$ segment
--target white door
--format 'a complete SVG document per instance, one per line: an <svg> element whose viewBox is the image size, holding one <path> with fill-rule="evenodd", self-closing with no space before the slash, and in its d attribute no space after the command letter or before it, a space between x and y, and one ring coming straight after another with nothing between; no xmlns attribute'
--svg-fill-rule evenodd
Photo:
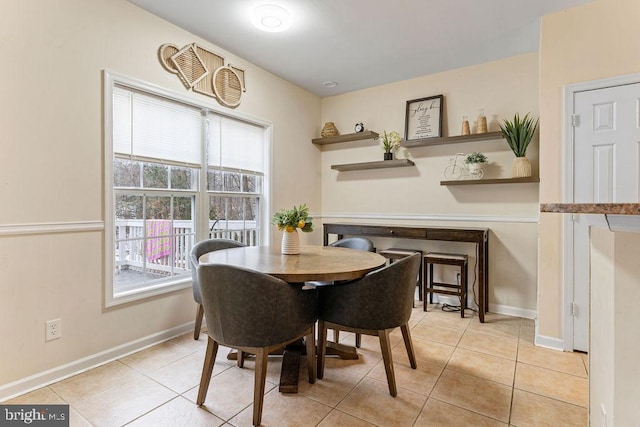
<svg viewBox="0 0 640 427"><path fill-rule="evenodd" d="M574 203L608 203L631 202L635 203L639 201L639 189L640 97L640 83L636 83L574 93L574 102ZM573 346L575 350L588 351L589 299L589 225L577 220L574 224L574 255L573 270L574 286L573 305L574 309Z"/></svg>

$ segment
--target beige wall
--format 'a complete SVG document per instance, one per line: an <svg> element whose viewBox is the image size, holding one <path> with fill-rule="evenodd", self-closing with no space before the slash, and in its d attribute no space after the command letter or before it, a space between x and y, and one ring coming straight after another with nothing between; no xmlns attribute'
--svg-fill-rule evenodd
<svg viewBox="0 0 640 427"><path fill-rule="evenodd" d="M536 309L538 184L507 184L446 187L439 185L450 157L457 152L483 151L489 157L490 165L485 168L486 178L510 177L510 164L514 156L504 140L485 141L414 148L402 151L398 157L410 157L417 166L403 168L340 172L331 169L331 165L382 160L383 152L375 141L370 140L323 146L322 151L322 211L325 223L339 220L480 227L490 227L490 303L498 310L527 309L530 316ZM510 58L322 99L321 124L332 120L342 133L351 133L356 122L363 121L366 128L378 132L395 130L404 135L406 101L441 94L445 95L444 136L459 135L463 115L467 115L472 122L477 118L479 109L483 107L488 119L490 131L499 131L498 121L517 113L538 115L538 54L532 53ZM474 245L413 241L376 241L378 248L396 246L469 253L473 265L475 258ZM534 176L537 176L537 140L526 153L533 162Z"/></svg>
<svg viewBox="0 0 640 427"><path fill-rule="evenodd" d="M637 280L640 275L640 266L637 261L637 251L640 246L640 233L613 233L605 229L591 227L591 329L590 333L591 345L589 357L590 369L590 422L592 426L609 425L631 426L637 424L637 405L640 400L640 366L637 362L637 355L640 350L637 337L640 326L640 315L636 309L636 303L640 297L640 287ZM606 414L606 423L602 414L603 407Z"/></svg>
<svg viewBox="0 0 640 427"><path fill-rule="evenodd" d="M186 91L176 76L165 72L157 58L157 48L165 42L181 46L195 41L224 56L235 65L246 69L247 90L237 110L273 123L273 208L306 202L313 211L320 211L320 155L309 141L319 133L320 98L305 91L162 20L123 0L3 0L0 4L0 56L4 58L0 82L0 192L2 199L0 214L0 387L5 384L193 321L195 310L190 288L148 300L105 309L103 301L104 236L102 231L53 233L38 233L32 225L58 223L74 228L81 222L101 223L103 216L102 70L106 69L217 105L215 100ZM44 328L45 320L62 317L63 339L45 343ZM23 226L31 234L7 235L8 226ZM274 242L280 237L273 232Z"/></svg>
<svg viewBox="0 0 640 427"><path fill-rule="evenodd" d="M636 0L599 0L588 4L544 17L542 21L540 55L540 115L541 119L540 136L540 199L541 203L562 201L563 153L563 87L569 84L640 72L640 40L637 36L637 24L640 19L640 3ZM562 339L562 230L561 215L541 214L539 256L538 334Z"/></svg>

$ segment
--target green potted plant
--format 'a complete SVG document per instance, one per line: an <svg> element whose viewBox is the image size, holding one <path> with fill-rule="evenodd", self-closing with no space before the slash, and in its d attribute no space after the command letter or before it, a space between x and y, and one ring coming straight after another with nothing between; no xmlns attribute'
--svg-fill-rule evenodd
<svg viewBox="0 0 640 427"><path fill-rule="evenodd" d="M392 131L388 133L384 131L382 136L376 137L376 139L380 139L380 145L384 152L384 160L392 160L394 155L400 147L402 140L398 132Z"/></svg>
<svg viewBox="0 0 640 427"><path fill-rule="evenodd" d="M487 156L480 152L475 152L466 156L464 162L467 164L483 164L487 162Z"/></svg>
<svg viewBox="0 0 640 427"><path fill-rule="evenodd" d="M469 154L465 157L464 162L472 177L476 179L482 178L484 174L482 170L483 165L487 163L487 159L486 155L480 152L476 152Z"/></svg>
<svg viewBox="0 0 640 427"><path fill-rule="evenodd" d="M295 206L291 209L282 209L273 215L272 219L272 223L277 226L278 230L283 231L283 236L281 250L282 254L293 255L300 253L299 237L297 231L298 228L304 232L309 232L313 231L312 219L309 215L309 210L305 203L299 206Z"/></svg>
<svg viewBox="0 0 640 427"><path fill-rule="evenodd" d="M531 165L529 161L526 157L526 151L532 139L539 122L539 118L530 117L528 112L522 119L517 112L512 122L505 118L500 126L503 136L516 157L512 163L511 172L511 177L531 177Z"/></svg>

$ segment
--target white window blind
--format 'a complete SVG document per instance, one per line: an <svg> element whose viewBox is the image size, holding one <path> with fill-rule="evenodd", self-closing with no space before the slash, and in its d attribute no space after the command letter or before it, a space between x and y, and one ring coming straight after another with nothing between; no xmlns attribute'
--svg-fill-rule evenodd
<svg viewBox="0 0 640 427"><path fill-rule="evenodd" d="M248 123L224 117L208 115L208 165L214 167L223 167L227 169L235 169L263 173L265 156L264 129Z"/></svg>
<svg viewBox="0 0 640 427"><path fill-rule="evenodd" d="M113 142L114 152L136 158L150 158L190 164L201 164L202 120L200 109L181 103L116 86L114 90L113 122Z"/></svg>

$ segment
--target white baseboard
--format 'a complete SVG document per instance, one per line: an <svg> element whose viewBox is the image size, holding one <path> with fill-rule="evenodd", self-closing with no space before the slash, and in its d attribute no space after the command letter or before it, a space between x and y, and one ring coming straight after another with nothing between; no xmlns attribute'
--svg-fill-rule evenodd
<svg viewBox="0 0 640 427"><path fill-rule="evenodd" d="M558 338L550 337L543 336L536 334L534 344L538 346L547 348L560 351L564 351L564 341Z"/></svg>
<svg viewBox="0 0 640 427"><path fill-rule="evenodd" d="M537 311L533 310L525 309L517 307L495 304L489 304L489 312L494 313L525 318L530 319L535 319L537 316Z"/></svg>
<svg viewBox="0 0 640 427"><path fill-rule="evenodd" d="M559 338L543 336L538 333L538 324L536 319L535 326L535 332L534 345L560 351L564 351L564 340Z"/></svg>
<svg viewBox="0 0 640 427"><path fill-rule="evenodd" d="M10 399L51 384L118 359L141 350L173 338L193 330L194 326L194 321L141 338L133 341L71 362L0 386L0 402Z"/></svg>

